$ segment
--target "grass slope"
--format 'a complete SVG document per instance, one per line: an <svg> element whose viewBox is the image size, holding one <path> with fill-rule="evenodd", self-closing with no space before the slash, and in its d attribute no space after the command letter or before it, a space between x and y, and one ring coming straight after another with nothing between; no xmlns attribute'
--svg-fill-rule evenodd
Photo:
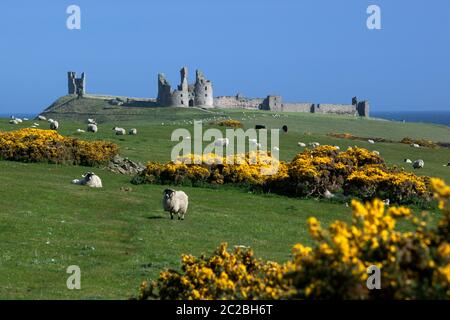
<svg viewBox="0 0 450 320"><path fill-rule="evenodd" d="M306 219L314 214L325 225L336 219L349 221L351 211L342 204L310 199L295 199L272 195L253 194L229 187L217 189L183 187L190 197L190 208L185 221L170 221L161 208L161 197L164 186L152 185L132 186L129 177L118 175L99 169L94 170L103 178L104 188L99 191L71 185L70 181L90 169L81 167L40 164L28 164L0 161L0 294L0 298L43 298L74 299L125 298L135 294L141 279L155 277L162 268L178 268L181 253L199 254L212 251L221 241L228 241L232 245L251 245L259 257L280 261L288 260L291 246L298 242L311 243L307 234ZM268 112L244 112L240 110L217 110L212 113L196 109L141 109L145 116L124 121L104 119L98 134L74 134L77 128L85 128L86 114L77 120L54 117L60 121L61 133L86 139L106 139L120 144L122 155L141 161L169 161L171 147L177 142L170 142L171 131L179 127L192 128L185 120L210 118L215 115L224 114L243 121L247 128L263 123L270 128L279 128L284 124L289 125L289 134L280 134L282 159L289 160L302 149L297 146L298 141L313 141L345 147L355 145L378 150L389 164L404 166L403 158L425 159L425 168L418 173L441 177L450 182L450 168L441 166L450 161L450 149L415 149L403 144L378 143L373 146L365 142L330 138L326 134L332 132L347 132L363 136L383 137L398 140L406 136L431 139L437 141L450 141L450 128L441 126L305 114L283 114L278 119ZM82 273L82 290L69 291L66 287L66 268L70 265L80 265ZM135 127L140 131L137 136L115 136L111 129L115 124L127 128ZM0 119L0 130L12 130L29 126L34 120L16 126L8 124L8 119ZM43 129L49 125L41 121Z"/></svg>

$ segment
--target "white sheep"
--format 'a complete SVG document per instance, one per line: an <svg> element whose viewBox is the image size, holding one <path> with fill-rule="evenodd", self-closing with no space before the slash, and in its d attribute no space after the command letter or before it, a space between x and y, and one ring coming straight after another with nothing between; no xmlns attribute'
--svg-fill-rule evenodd
<svg viewBox="0 0 450 320"><path fill-rule="evenodd" d="M96 124L96 121L93 119L89 119L87 120L88 124Z"/></svg>
<svg viewBox="0 0 450 320"><path fill-rule="evenodd" d="M39 127L39 123L33 123L34 126Z"/></svg>
<svg viewBox="0 0 450 320"><path fill-rule="evenodd" d="M420 148L420 145L415 143L413 143L412 145L411 143L411 147L418 148Z"/></svg>
<svg viewBox="0 0 450 320"><path fill-rule="evenodd" d="M301 147L306 147L306 144L302 142L298 142L298 146Z"/></svg>
<svg viewBox="0 0 450 320"><path fill-rule="evenodd" d="M46 121L47 120L45 116L39 115L38 118L39 121Z"/></svg>
<svg viewBox="0 0 450 320"><path fill-rule="evenodd" d="M85 130L79 129L77 129L76 132L79 133L85 133Z"/></svg>
<svg viewBox="0 0 450 320"><path fill-rule="evenodd" d="M312 142L308 144L309 146L313 148L318 148L316 147L320 146L320 143L316 142Z"/></svg>
<svg viewBox="0 0 450 320"><path fill-rule="evenodd" d="M334 197L334 193L333 195L329 190L325 190L324 195L325 198L328 199L332 199Z"/></svg>
<svg viewBox="0 0 450 320"><path fill-rule="evenodd" d="M114 127L113 130L114 130L116 135L124 135L126 134L126 130L124 128Z"/></svg>
<svg viewBox="0 0 450 320"><path fill-rule="evenodd" d="M94 188L102 188L102 182L99 176L92 172L88 172L83 175L82 176L83 179L74 179L71 184L84 185Z"/></svg>
<svg viewBox="0 0 450 320"><path fill-rule="evenodd" d="M375 143L375 141L371 139L370 140L369 138L368 143L373 144Z"/></svg>
<svg viewBox="0 0 450 320"><path fill-rule="evenodd" d="M336 146L333 147L337 150L340 150L340 147L336 145Z"/></svg>
<svg viewBox="0 0 450 320"><path fill-rule="evenodd" d="M414 169L420 169L424 167L424 161L421 159L417 159L419 160L415 160L412 165Z"/></svg>
<svg viewBox="0 0 450 320"><path fill-rule="evenodd" d="M188 197L185 192L181 191L177 191L170 189L165 189L163 193L163 198L162 202L164 210L170 213L171 220L176 213L179 219L184 220L188 207Z"/></svg>
<svg viewBox="0 0 450 320"><path fill-rule="evenodd" d="M137 135L137 129L133 128L129 130L129 135Z"/></svg>
<svg viewBox="0 0 450 320"><path fill-rule="evenodd" d="M59 126L59 125L58 121L52 120L54 121L50 122L50 129L53 130L58 130Z"/></svg>
<svg viewBox="0 0 450 320"><path fill-rule="evenodd" d="M93 123L95 124L88 124L87 129L88 133L89 132L95 133L99 131L98 130L97 124Z"/></svg>
<svg viewBox="0 0 450 320"><path fill-rule="evenodd" d="M412 163L412 160L408 159L404 159L404 162L407 163Z"/></svg>
<svg viewBox="0 0 450 320"><path fill-rule="evenodd" d="M379 156L380 154L380 152L376 150L375 150L373 151L372 152L372 153Z"/></svg>
<svg viewBox="0 0 450 320"><path fill-rule="evenodd" d="M13 124L16 125L20 123L16 120L18 119L11 119L9 122L9 124Z"/></svg>
<svg viewBox="0 0 450 320"><path fill-rule="evenodd" d="M219 138L221 139L216 139L214 143L214 146L221 147L230 145L229 144L229 139L227 138Z"/></svg>

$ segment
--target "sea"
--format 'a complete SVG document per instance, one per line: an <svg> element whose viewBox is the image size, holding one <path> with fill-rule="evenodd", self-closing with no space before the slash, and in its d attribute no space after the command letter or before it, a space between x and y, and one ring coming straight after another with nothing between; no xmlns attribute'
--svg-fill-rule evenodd
<svg viewBox="0 0 450 320"><path fill-rule="evenodd" d="M378 112L374 111L376 112L371 112L370 116L375 118L379 118L396 121L417 122L426 123L430 123L443 125L450 126L450 111L433 111L411 112Z"/></svg>

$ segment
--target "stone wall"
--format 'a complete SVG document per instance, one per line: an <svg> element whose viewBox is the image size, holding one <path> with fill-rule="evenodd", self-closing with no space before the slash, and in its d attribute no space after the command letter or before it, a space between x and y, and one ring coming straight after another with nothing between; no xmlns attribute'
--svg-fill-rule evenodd
<svg viewBox="0 0 450 320"><path fill-rule="evenodd" d="M220 96L214 98L214 108L222 108L226 109L231 108L236 108L255 109L259 109L260 105L263 103L264 99L256 98L247 98L237 95L235 96Z"/></svg>
<svg viewBox="0 0 450 320"><path fill-rule="evenodd" d="M313 112L313 108L314 104L310 103L284 103L282 109L283 111L288 112L304 112L309 113Z"/></svg>
<svg viewBox="0 0 450 320"><path fill-rule="evenodd" d="M313 106L313 113L322 113L326 114L329 113L333 114L352 115L358 115L357 108L355 105L347 104L318 104Z"/></svg>

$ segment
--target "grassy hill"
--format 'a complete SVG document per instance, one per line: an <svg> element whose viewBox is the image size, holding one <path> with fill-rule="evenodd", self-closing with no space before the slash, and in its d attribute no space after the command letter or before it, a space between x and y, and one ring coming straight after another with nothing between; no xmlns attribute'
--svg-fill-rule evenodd
<svg viewBox="0 0 450 320"><path fill-rule="evenodd" d="M167 186L153 185L131 186L130 177L111 173L103 169L93 169L103 178L104 189L94 190L70 184L71 180L92 169L78 166L35 164L0 161L0 240L2 247L0 254L0 298L31 298L82 299L126 298L135 294L141 281L156 276L162 268L178 268L180 255L187 252L197 255L203 252L211 252L221 242L226 241L233 245L253 246L257 256L282 262L288 259L291 247L298 242L311 243L307 233L306 219L314 215L325 225L336 219L349 221L351 211L342 203L311 199L296 199L273 195L254 194L230 187L212 188L181 188L189 195L190 205L185 221L171 221L161 208L162 190ZM247 129L259 123L271 128L289 127L288 134L280 134L280 155L283 160L290 160L303 149L297 146L298 141L337 145L343 148L355 145L378 151L390 165L404 166L408 170L413 170L402 162L404 158L425 160L425 168L417 173L440 177L450 183L450 168L442 166L450 161L450 149L413 148L399 143L377 143L373 145L367 142L333 138L326 134L345 132L364 137L381 137L397 141L405 137L430 139L434 141L450 142L450 128L428 124L403 123L350 117L292 113L276 115L272 112L233 110L170 109L133 107L111 107L106 100L86 98L75 103L70 101L70 97L64 97L44 114L59 121L61 134L89 140L103 139L115 142L120 146L122 155L138 161L168 161L174 143L169 139L173 130L182 126L192 132L192 119L207 119L203 129L220 127L207 124L216 117L228 116L243 122ZM66 268L72 264L82 267L81 290L70 291L66 287ZM98 134L76 134L76 128L85 129L88 116L100 121ZM111 128L116 125L126 128L138 128L138 136L115 136ZM10 125L7 119L0 119L0 131L29 127L34 121L28 121L18 125ZM42 128L48 128L47 122L40 122Z"/></svg>

